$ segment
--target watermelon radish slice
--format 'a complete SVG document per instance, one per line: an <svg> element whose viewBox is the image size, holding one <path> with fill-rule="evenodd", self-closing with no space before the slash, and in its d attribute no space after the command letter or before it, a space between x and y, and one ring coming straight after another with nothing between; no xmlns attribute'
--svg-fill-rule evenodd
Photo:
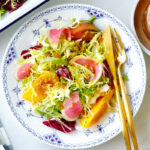
<svg viewBox="0 0 150 150"><path fill-rule="evenodd" d="M31 69L30 71L32 64L30 63L26 63L22 65L17 69L16 73L16 77L19 81L20 80L24 79L30 75Z"/></svg>
<svg viewBox="0 0 150 150"><path fill-rule="evenodd" d="M83 66L86 66L94 75L93 79L91 76L92 75L89 75L89 79L91 79L91 83L95 83L100 77L102 75L102 71L103 69L102 64L98 63L95 59L83 56L78 56L74 58L73 58L72 62L73 60L74 62Z"/></svg>
<svg viewBox="0 0 150 150"><path fill-rule="evenodd" d="M52 46L52 47L57 48L60 40L64 39L71 40L71 31L70 30L66 28L61 28L63 29L53 29L49 30L48 35L48 39Z"/></svg>
<svg viewBox="0 0 150 150"><path fill-rule="evenodd" d="M77 119L77 118L81 113L83 111L83 107L81 102L79 98L79 92L75 92L73 93L69 96L71 97L65 100L63 105L64 107L62 111L62 116L65 120L69 121L73 121Z"/></svg>

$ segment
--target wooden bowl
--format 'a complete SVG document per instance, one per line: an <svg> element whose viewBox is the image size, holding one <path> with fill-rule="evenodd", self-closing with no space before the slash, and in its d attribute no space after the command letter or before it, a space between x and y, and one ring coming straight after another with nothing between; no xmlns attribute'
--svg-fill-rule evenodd
<svg viewBox="0 0 150 150"><path fill-rule="evenodd" d="M132 23L133 29L138 39L140 44L141 44L142 49L149 55L150 55L150 0L138 0L136 4L134 9L133 16L132 21L133 19Z"/></svg>

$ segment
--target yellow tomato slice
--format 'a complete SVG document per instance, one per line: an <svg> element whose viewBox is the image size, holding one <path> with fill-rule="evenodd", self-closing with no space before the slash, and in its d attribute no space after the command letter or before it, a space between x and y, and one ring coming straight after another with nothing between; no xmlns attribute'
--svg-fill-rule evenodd
<svg viewBox="0 0 150 150"><path fill-rule="evenodd" d="M35 89L29 88L27 89L26 90L22 95L22 98L26 100L32 102L30 103L34 104L41 101L42 99L43 98L38 96L38 94L37 96L33 90Z"/></svg>

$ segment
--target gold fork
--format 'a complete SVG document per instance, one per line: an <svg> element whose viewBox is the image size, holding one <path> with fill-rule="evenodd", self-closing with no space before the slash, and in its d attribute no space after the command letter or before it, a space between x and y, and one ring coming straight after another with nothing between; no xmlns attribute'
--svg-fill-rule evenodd
<svg viewBox="0 0 150 150"><path fill-rule="evenodd" d="M117 71L119 79L120 86L122 95L123 102L125 109L125 111L127 119L129 129L132 141L133 141L133 145L135 150L139 150L137 140L134 126L132 116L129 105L128 100L127 98L125 89L121 73L121 66L126 62L127 58L123 44L116 30L115 28L114 31L114 32L117 38L119 45L117 43L115 38L114 37L113 31L112 34L113 37L115 42L115 47L116 51L115 51L117 59L118 66L117 67Z"/></svg>

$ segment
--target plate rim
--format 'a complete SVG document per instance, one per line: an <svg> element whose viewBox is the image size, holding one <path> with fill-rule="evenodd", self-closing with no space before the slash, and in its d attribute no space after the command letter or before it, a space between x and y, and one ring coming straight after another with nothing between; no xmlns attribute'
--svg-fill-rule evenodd
<svg viewBox="0 0 150 150"><path fill-rule="evenodd" d="M32 132L25 127L23 125L17 117L11 107L9 103L7 98L6 97L6 93L4 89L3 80L4 68L6 59L8 52L9 49L12 42L21 29L30 21L37 16L43 12L45 12L54 8L57 8L65 6L83 6L88 8L97 10L106 14L114 18L128 33L131 37L135 43L135 44L137 47L139 54L140 57L141 55L142 64L144 68L143 69L143 73L142 71L144 78L144 87L142 93L141 100L138 107L137 106L137 111L135 112L134 117L136 116L139 110L144 99L144 97L146 89L147 74L146 73L146 66L145 61L142 50L141 49L137 40L133 34L123 22L114 15L103 9L92 5L83 4L75 3L69 3L65 4L55 5L51 7L49 7L43 10L38 13L37 13L31 17L26 21L22 23L22 24L15 32L9 42L6 48L6 50L3 56L2 62L1 73L1 77L2 85L4 96L6 100L10 110L14 117L17 121L27 133ZM121 128L120 128L116 130L117 132L112 136L107 139L107 140L100 143L98 142L93 143L89 145L81 144L80 146L66 145L66 143L62 145L58 145L56 142L56 144L47 142L43 139L39 138L38 136L33 134L34 133L29 134L31 135L35 138L38 139L44 143L49 145L54 146L58 148L75 149L79 149L77 148L83 149L93 147L104 143L112 139L121 133Z"/></svg>

